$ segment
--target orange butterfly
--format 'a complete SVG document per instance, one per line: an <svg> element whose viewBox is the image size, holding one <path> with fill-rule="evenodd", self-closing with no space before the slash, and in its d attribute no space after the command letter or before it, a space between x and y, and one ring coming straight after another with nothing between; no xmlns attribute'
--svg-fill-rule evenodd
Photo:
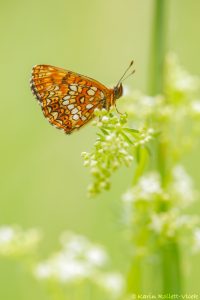
<svg viewBox="0 0 200 300"><path fill-rule="evenodd" d="M43 113L50 123L56 127L56 128L63 129L66 134L69 134L73 131L81 127L94 117L94 112L95 108L101 109L104 108L109 110L111 106L115 105L116 100L121 97L123 92L122 81L127 72L133 64L133 60L117 84L113 89L109 89L99 82L91 78L60 68L48 65L37 65L32 68L32 77L30 82L32 91L41 105ZM134 69L131 73L134 73Z"/></svg>

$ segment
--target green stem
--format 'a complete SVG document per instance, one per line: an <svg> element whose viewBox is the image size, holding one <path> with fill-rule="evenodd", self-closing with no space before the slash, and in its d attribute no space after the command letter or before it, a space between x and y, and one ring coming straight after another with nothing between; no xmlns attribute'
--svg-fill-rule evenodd
<svg viewBox="0 0 200 300"><path fill-rule="evenodd" d="M166 10L167 0L155 0L155 12L153 28L153 40L151 56L151 64L150 71L149 90L152 95L163 93L164 71L165 48L166 34L165 30ZM165 245L160 246L160 251L162 274L162 293L181 293L181 283L180 260L179 248L177 242L166 241ZM157 143L155 151L157 156L157 162L156 167L161 175L163 187L165 187L168 176L167 168L168 154L167 155L168 146L161 136Z"/></svg>
<svg viewBox="0 0 200 300"><path fill-rule="evenodd" d="M181 292L181 275L179 247L176 241L172 242L169 241L168 243L164 245L161 249L162 266L163 280L163 293L175 293L180 294Z"/></svg>
<svg viewBox="0 0 200 300"><path fill-rule="evenodd" d="M159 270L154 265L154 273L161 274L161 280L155 281L155 274L151 273L148 277L148 281L150 284L151 289L164 294L174 293L181 294L181 282L180 259L179 246L176 240L172 242L171 240L166 238L165 243L158 245L157 255L160 257L160 264L158 264ZM155 16L154 14L152 33L153 31L150 63L149 90L151 95L163 94L164 86L164 70L165 48L166 35L165 28L166 12L167 0L154 0L155 6ZM166 186L168 177L167 164L169 162L168 151L168 144L161 134L154 147L155 157L156 161L154 169L157 169L162 179L163 189ZM145 271L147 271L139 258L135 257L134 261L131 267L128 280L128 289L133 293L144 293L142 284L144 281ZM139 177L140 177L144 170L146 159L145 151L143 152L140 159L133 181L133 185L137 183ZM159 123L159 129L162 129L162 123ZM161 208L159 213L163 213L163 208Z"/></svg>
<svg viewBox="0 0 200 300"><path fill-rule="evenodd" d="M149 90L151 95L154 95L162 92L163 90L163 75L164 77L163 71L164 67L165 51L165 41L166 37L165 30L165 21L166 5L167 1L165 0L155 0L155 11L153 29L151 56L150 64L149 85Z"/></svg>
<svg viewBox="0 0 200 300"><path fill-rule="evenodd" d="M142 262L140 258L138 257L136 258L135 258L132 264L131 269L129 272L127 280L127 290L129 294L137 294L137 295L142 293L142 282L143 278L142 273Z"/></svg>
<svg viewBox="0 0 200 300"><path fill-rule="evenodd" d="M133 178L132 185L133 187L137 183L139 179L142 175L144 171L148 161L149 155L148 150L144 147L138 147L137 152L137 159L138 161L137 166L134 172L134 176Z"/></svg>

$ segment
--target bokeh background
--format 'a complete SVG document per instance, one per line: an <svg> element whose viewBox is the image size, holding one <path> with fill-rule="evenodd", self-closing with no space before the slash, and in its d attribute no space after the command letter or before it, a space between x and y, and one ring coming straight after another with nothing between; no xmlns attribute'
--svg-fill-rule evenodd
<svg viewBox="0 0 200 300"><path fill-rule="evenodd" d="M126 250L120 237L122 229L119 222L120 210L120 197L129 184L133 170L124 168L112 178L112 190L92 200L87 198L86 189L89 182L88 170L84 168L80 154L84 151L90 150L95 139L95 129L90 125L69 137L50 126L43 116L40 108L30 91L29 82L32 66L36 64L49 64L66 68L97 79L108 86L116 83L131 59L135 59L136 75L128 79L127 84L134 88L146 91L149 74L149 56L151 37L151 28L153 16L153 0L83 0L33 1L18 0L6 1L0 0L0 30L1 34L0 59L1 104L0 115L1 151L0 224L21 224L23 228L36 227L41 228L45 237L41 249L41 255L47 255L58 247L58 236L61 231L68 229L88 236L92 241L104 244L112 256L112 264L117 269L123 268ZM175 52L186 69L193 74L200 75L200 44L199 37L200 21L199 17L200 5L199 0L168 0L167 5L167 48ZM43 289L30 276L25 276L22 269L14 266L12 262L0 260L0 299L28 299L48 299ZM195 255L187 265L186 284L186 292L199 293L200 257ZM185 166L194 178L196 185L200 189L199 156L200 149L196 149L190 156L185 158ZM193 210L200 213L200 204L193 205Z"/></svg>

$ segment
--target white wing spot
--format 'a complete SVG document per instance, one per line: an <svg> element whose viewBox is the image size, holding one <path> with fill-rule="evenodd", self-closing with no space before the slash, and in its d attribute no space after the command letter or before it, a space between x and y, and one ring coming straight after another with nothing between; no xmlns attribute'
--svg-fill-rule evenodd
<svg viewBox="0 0 200 300"><path fill-rule="evenodd" d="M75 107L71 112L72 114L76 114L78 111L77 107L76 109Z"/></svg>
<svg viewBox="0 0 200 300"><path fill-rule="evenodd" d="M59 86L56 85L54 88L54 92L55 91L59 90Z"/></svg>
<svg viewBox="0 0 200 300"><path fill-rule="evenodd" d="M87 92L88 95L93 96L95 95L95 91L90 88Z"/></svg>
<svg viewBox="0 0 200 300"><path fill-rule="evenodd" d="M74 108L74 104L70 104L69 106L68 104L68 109L71 110Z"/></svg>
<svg viewBox="0 0 200 300"><path fill-rule="evenodd" d="M100 95L101 99L104 99L105 97L103 92L101 90Z"/></svg>
<svg viewBox="0 0 200 300"><path fill-rule="evenodd" d="M51 97L55 95L56 94L52 91L49 92L49 97Z"/></svg>
<svg viewBox="0 0 200 300"><path fill-rule="evenodd" d="M85 97L84 96L80 98L80 102L83 103L85 102Z"/></svg>
<svg viewBox="0 0 200 300"><path fill-rule="evenodd" d="M69 100L65 100L65 102L64 100L62 104L64 105L68 105L69 104Z"/></svg>
<svg viewBox="0 0 200 300"><path fill-rule="evenodd" d="M51 114L54 118L55 120L58 116L58 112L52 112Z"/></svg>
<svg viewBox="0 0 200 300"><path fill-rule="evenodd" d="M91 90L97 91L97 87L93 87L95 86L89 88L93 89Z"/></svg>
<svg viewBox="0 0 200 300"><path fill-rule="evenodd" d="M67 100L70 99L70 96L68 95L64 97L63 96L63 100Z"/></svg>
<svg viewBox="0 0 200 300"><path fill-rule="evenodd" d="M78 120L79 119L79 115L78 114L74 114L72 118L75 120Z"/></svg>
<svg viewBox="0 0 200 300"><path fill-rule="evenodd" d="M87 108L88 110L93 107L93 104L87 104L86 106L86 110Z"/></svg>
<svg viewBox="0 0 200 300"><path fill-rule="evenodd" d="M69 95L75 95L76 92L71 90L70 92L69 90Z"/></svg>
<svg viewBox="0 0 200 300"><path fill-rule="evenodd" d="M51 99L47 98L46 100L47 102L47 106L50 102L51 104Z"/></svg>
<svg viewBox="0 0 200 300"><path fill-rule="evenodd" d="M70 85L70 88L71 90L76 92L77 90L77 86L75 85Z"/></svg>
<svg viewBox="0 0 200 300"><path fill-rule="evenodd" d="M82 91L82 87L80 86L78 86L78 93L81 93Z"/></svg>
<svg viewBox="0 0 200 300"><path fill-rule="evenodd" d="M82 121L84 121L88 119L84 116L81 117Z"/></svg>
<svg viewBox="0 0 200 300"><path fill-rule="evenodd" d="M94 97L90 97L89 100L89 101L93 101L94 99Z"/></svg>

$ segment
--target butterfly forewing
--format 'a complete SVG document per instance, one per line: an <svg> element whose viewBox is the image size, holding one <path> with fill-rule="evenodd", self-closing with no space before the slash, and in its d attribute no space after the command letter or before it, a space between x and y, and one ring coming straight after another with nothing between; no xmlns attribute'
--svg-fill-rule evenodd
<svg viewBox="0 0 200 300"><path fill-rule="evenodd" d="M33 68L31 82L31 88L33 93L36 97L40 104L45 117L47 118L50 123L60 129L62 129L67 133L71 133L73 130L78 129L87 123L87 122L94 117L94 109L97 108L101 109L104 107L109 108L112 101L112 90L107 88L97 81L88 77L69 71L48 65L38 65Z"/></svg>

